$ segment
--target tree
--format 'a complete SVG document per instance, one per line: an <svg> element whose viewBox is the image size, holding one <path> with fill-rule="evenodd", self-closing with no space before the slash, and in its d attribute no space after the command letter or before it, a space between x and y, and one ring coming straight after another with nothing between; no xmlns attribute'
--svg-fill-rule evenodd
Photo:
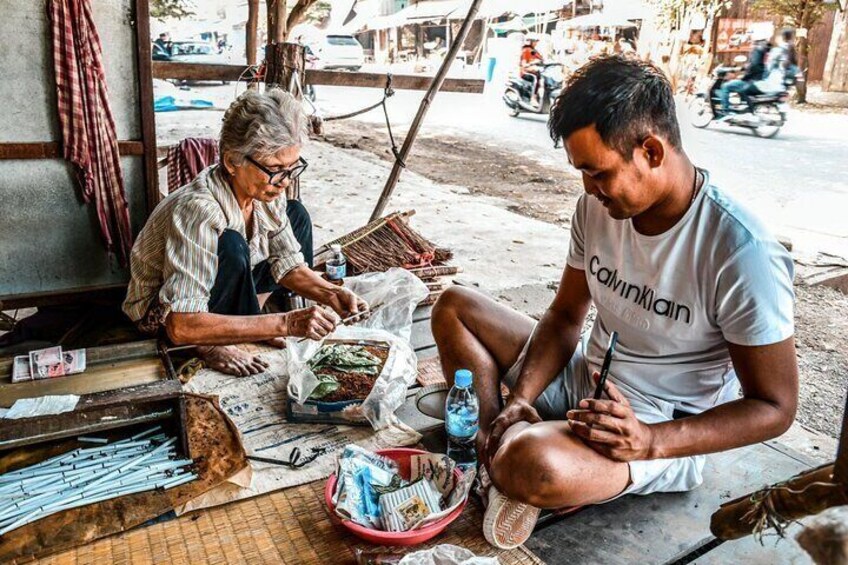
<svg viewBox="0 0 848 565"><path fill-rule="evenodd" d="M800 103L806 103L808 67L808 57L810 49L810 42L808 36L809 30L819 22L827 10L835 9L836 3L825 0L755 0L753 5L754 9L761 9L772 15L783 18L785 24L803 31L797 34L796 49L798 64L803 76L804 81L799 81L796 87L796 101Z"/></svg>
<svg viewBox="0 0 848 565"><path fill-rule="evenodd" d="M155 19L162 21L170 18L175 19L182 19L194 15L190 8L194 6L190 0L150 0L150 16Z"/></svg>

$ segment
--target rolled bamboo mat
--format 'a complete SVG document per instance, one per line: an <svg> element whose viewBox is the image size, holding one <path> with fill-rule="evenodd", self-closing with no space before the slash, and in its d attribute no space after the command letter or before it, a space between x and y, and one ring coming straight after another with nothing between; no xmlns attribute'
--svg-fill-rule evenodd
<svg viewBox="0 0 848 565"><path fill-rule="evenodd" d="M418 373L416 379L418 384L422 386L426 386L434 384L445 383L446 381L443 374L439 357L435 356L418 362Z"/></svg>
<svg viewBox="0 0 848 565"><path fill-rule="evenodd" d="M372 551L405 552L401 549L373 546L356 538L341 526L333 524L323 496L324 480L188 515L172 520L138 528L40 561L51 564L113 564L254 563L319 564L354 563L355 548ZM540 564L544 563L524 547L509 551L500 551L488 544L481 533L482 509L477 501L471 500L463 513L447 530L428 543L414 548L406 548L406 552L446 543L465 547L478 555L497 556L502 565Z"/></svg>

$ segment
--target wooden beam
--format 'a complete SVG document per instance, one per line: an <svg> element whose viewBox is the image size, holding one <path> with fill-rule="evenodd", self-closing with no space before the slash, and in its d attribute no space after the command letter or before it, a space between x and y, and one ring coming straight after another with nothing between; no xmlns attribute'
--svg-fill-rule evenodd
<svg viewBox="0 0 848 565"><path fill-rule="evenodd" d="M417 113L404 140L403 146L395 159L392 170L369 220L373 221L382 216L400 176L422 123L433 100L445 81L446 76L459 49L463 44L475 19L482 0L472 0L465 18L459 30L455 41L448 50L441 65L428 90L421 102Z"/></svg>
<svg viewBox="0 0 848 565"><path fill-rule="evenodd" d="M156 148L156 134L153 90L151 68L151 52L150 29L149 0L135 0L136 22L136 45L138 70L136 78L139 90L139 110L141 122L142 142L144 146L143 159L144 183L146 194L147 213L145 218L151 213L162 197L158 188L158 174Z"/></svg>
<svg viewBox="0 0 848 565"><path fill-rule="evenodd" d="M63 158L63 154L61 144L57 142L5 142L0 144L0 160L27 159L59 159ZM141 141L118 141L119 153L123 156L138 156L145 155L145 144ZM155 164L155 154L153 160Z"/></svg>
<svg viewBox="0 0 848 565"><path fill-rule="evenodd" d="M845 408L843 414L843 420L838 449L834 469L834 481L840 483L848 492L848 398L846 398Z"/></svg>
<svg viewBox="0 0 848 565"><path fill-rule="evenodd" d="M152 65L152 78L163 79L210 81L250 81L254 77L250 67L240 65L217 65L165 62L154 61ZM309 83L315 85L385 88L386 74L355 72L316 70L308 70ZM392 87L397 90L427 90L432 82L433 77L412 75L392 75ZM484 80L474 79L456 79L446 78L440 91L472 93L483 93Z"/></svg>
<svg viewBox="0 0 848 565"><path fill-rule="evenodd" d="M806 471L784 482L754 493L749 494L725 503L712 515L710 529L714 536L722 540L733 540L755 533L763 533L759 519L770 507L776 515L788 522L818 513L830 507L848 504L848 496L843 485L833 481L834 466L830 464ZM770 505L759 504L755 502L764 498L765 492L769 492ZM771 523L766 523L765 528L773 527Z"/></svg>

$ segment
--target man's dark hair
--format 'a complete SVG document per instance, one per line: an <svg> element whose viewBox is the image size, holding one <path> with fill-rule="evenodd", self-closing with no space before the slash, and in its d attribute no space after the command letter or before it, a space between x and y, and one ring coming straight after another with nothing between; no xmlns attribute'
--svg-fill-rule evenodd
<svg viewBox="0 0 848 565"><path fill-rule="evenodd" d="M566 139L577 130L593 125L606 145L616 150L628 161L632 158L633 150L650 134L660 135L677 150L682 147L680 133L671 85L661 70L653 64L639 60L631 56L612 55L594 58L577 70L569 79L565 88L552 109L548 125L550 135L555 142Z"/></svg>
<svg viewBox="0 0 848 565"><path fill-rule="evenodd" d="M784 40L788 42L789 41L793 40L795 36L795 30L792 28L784 28L782 31L782 36Z"/></svg>

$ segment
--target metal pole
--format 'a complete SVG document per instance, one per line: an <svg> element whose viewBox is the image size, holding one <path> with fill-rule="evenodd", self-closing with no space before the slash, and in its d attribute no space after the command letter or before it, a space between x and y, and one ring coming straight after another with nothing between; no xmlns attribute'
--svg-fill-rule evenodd
<svg viewBox="0 0 848 565"><path fill-rule="evenodd" d="M465 19L443 61L441 66L425 96L422 100L415 118L405 139L398 158L396 158L391 172L380 197L373 211L369 221L373 221L381 217L398 181L403 165L406 161L424 118L433 99L443 83L454 59L459 49L463 44L479 9L482 0L473 0Z"/></svg>

